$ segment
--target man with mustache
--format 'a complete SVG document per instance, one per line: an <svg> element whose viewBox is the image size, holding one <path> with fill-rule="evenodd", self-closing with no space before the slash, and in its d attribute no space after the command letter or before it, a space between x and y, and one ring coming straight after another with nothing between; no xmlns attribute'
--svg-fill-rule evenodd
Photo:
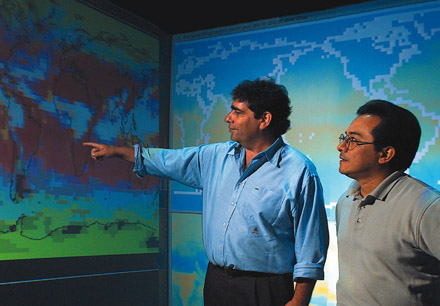
<svg viewBox="0 0 440 306"><path fill-rule="evenodd" d="M203 191L203 240L209 262L204 285L204 305L308 305L316 280L323 279L329 237L321 183L314 165L306 156L283 142L282 136L290 126L289 116L292 111L286 88L266 78L253 81L243 81L232 92L233 101L230 112L225 119L229 126L232 141L185 148L177 150L146 148L137 145L133 148L122 148L93 143L83 144L92 147L91 154L94 159L105 157L118 156L135 163L134 170L139 176L152 175L175 180Z"/></svg>
<svg viewBox="0 0 440 306"><path fill-rule="evenodd" d="M358 117L353 120L345 134L341 134L337 148L340 153L339 172L354 179L347 192L340 197L336 210L339 270L339 279L337 285L337 297L338 305L382 305L440 305L440 192L403 172L410 167L417 151L421 135L421 130L417 118L409 111L392 103L381 100L373 100L360 107L357 112Z"/></svg>

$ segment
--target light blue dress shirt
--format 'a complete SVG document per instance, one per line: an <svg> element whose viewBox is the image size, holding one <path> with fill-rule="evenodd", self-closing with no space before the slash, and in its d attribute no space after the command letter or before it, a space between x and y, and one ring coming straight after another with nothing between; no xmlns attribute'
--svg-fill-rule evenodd
<svg viewBox="0 0 440 306"><path fill-rule="evenodd" d="M320 280L324 278L324 267L329 241L328 226L323 197L322 187L314 165L306 156L285 143L279 138L273 145L253 158L248 168L244 171L245 148L235 142L218 143L174 150L170 149L143 148L135 144L135 163L134 172L141 177L147 174L171 179L203 191L203 241L208 258L213 264L248 271L256 271L270 273L284 273L293 272L293 278L302 277Z"/></svg>

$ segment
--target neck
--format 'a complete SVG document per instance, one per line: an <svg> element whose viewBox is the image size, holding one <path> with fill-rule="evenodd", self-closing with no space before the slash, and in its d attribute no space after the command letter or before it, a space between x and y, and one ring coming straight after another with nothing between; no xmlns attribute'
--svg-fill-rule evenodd
<svg viewBox="0 0 440 306"><path fill-rule="evenodd" d="M391 173L391 172L386 171L388 172L383 172L376 175L360 179L356 179L360 185L360 191L362 196L365 197L371 193L380 183L388 177Z"/></svg>
<svg viewBox="0 0 440 306"><path fill-rule="evenodd" d="M265 150L269 147L275 142L277 138L271 137L267 137L269 138L264 138L259 141L251 146L243 146L245 147L246 157L246 163L245 167L247 168L249 165L251 161L256 155Z"/></svg>

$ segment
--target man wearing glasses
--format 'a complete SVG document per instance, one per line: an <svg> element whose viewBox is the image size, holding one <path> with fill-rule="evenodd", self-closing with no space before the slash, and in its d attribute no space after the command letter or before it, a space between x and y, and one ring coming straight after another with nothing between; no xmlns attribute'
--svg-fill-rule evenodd
<svg viewBox="0 0 440 306"><path fill-rule="evenodd" d="M347 192L342 195L337 203L336 218L338 243L339 277L337 285L337 294L338 306L351 305L440 305L440 192L403 172L410 167L419 146L421 131L418 121L412 113L387 101L373 100L360 107L357 112L358 117L353 120L345 133L340 135L338 149L340 153L340 162L339 171L354 180Z"/></svg>

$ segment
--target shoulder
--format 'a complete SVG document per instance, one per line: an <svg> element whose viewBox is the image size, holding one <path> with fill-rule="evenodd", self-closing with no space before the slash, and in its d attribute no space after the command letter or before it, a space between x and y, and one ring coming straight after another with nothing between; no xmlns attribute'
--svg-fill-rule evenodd
<svg viewBox="0 0 440 306"><path fill-rule="evenodd" d="M423 219L432 219L433 216L437 220L440 213L440 192L422 181L405 174L397 180L396 184L392 188L384 201L398 208L399 215L408 215L417 227Z"/></svg>
<svg viewBox="0 0 440 306"><path fill-rule="evenodd" d="M316 167L310 158L300 151L293 147L287 144L283 144L285 145L281 148L281 157L280 166L283 167L292 168L296 170L302 170L313 176L317 176L318 175Z"/></svg>
<svg viewBox="0 0 440 306"><path fill-rule="evenodd" d="M440 191L422 181L408 175L403 175L398 181L393 189L395 189L395 193L398 194L404 198L413 200L412 202L416 203L423 206L435 202L440 203Z"/></svg>
<svg viewBox="0 0 440 306"><path fill-rule="evenodd" d="M226 142L207 144L201 145L197 147L193 147L198 151L199 158L203 160L208 163L212 162L215 160L223 160L226 156L230 155L234 155L238 147L239 149L239 144L231 141Z"/></svg>
<svg viewBox="0 0 440 306"><path fill-rule="evenodd" d="M233 149L239 146L239 144L237 143L232 141L229 141L225 142L221 142L217 143L205 144L198 146L199 151L214 152L225 152L225 153L235 150Z"/></svg>
<svg viewBox="0 0 440 306"><path fill-rule="evenodd" d="M203 144L192 146L186 146L182 148L178 149L173 149L177 151L179 150L198 151L218 151L220 150L227 151L237 143L230 141L226 142L214 143L207 144Z"/></svg>

